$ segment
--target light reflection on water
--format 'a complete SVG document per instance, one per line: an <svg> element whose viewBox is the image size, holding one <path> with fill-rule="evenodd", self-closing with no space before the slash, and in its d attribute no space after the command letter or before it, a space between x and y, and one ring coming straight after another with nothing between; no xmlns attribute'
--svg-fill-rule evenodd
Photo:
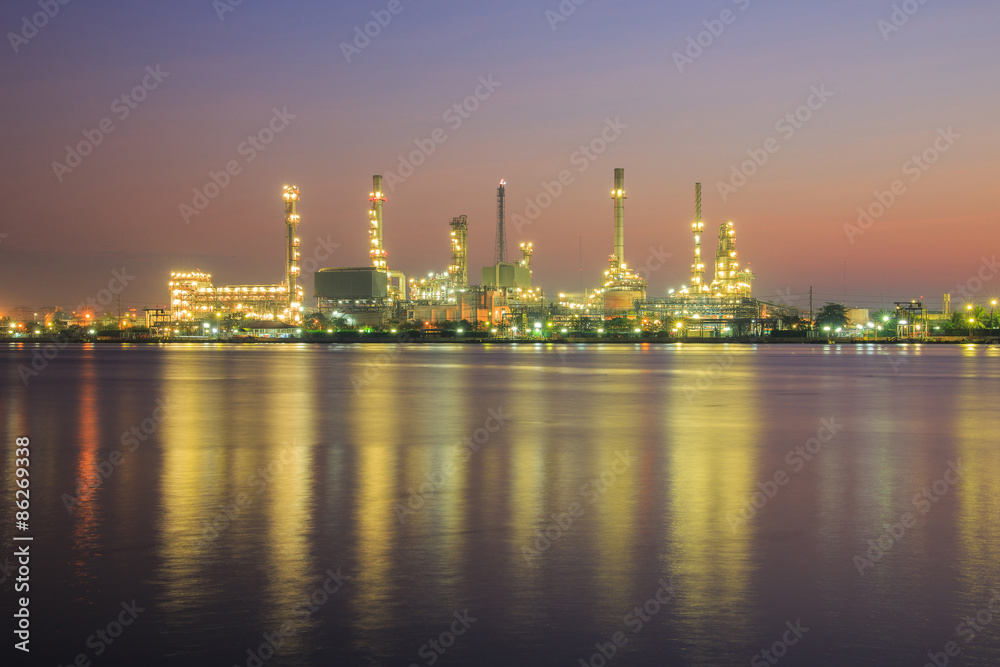
<svg viewBox="0 0 1000 667"><path fill-rule="evenodd" d="M51 627L55 641L39 649L64 662L86 649L85 637L124 600L142 599L149 614L101 659L103 664L135 664L136 656L158 655L167 663L206 657L221 664L242 664L279 630L281 644L267 664L427 664L426 645L466 609L479 620L440 657L440 664L580 664L620 630L629 640L613 659L621 664L744 664L781 636L785 622L799 620L812 629L782 664L917 664L952 640L962 641L962 665L987 665L1000 650L999 624L966 643L954 634L959 621L985 607L1000 584L1000 454L997 442L1000 355L995 348L912 346L489 346L195 346L69 348L25 390L14 368L32 353L24 346L4 351L3 461L11 461L13 438L30 431L33 441L34 520L49 537L39 564L39 632ZM121 434L150 416L159 397L172 408L154 433L68 515L59 496L121 444ZM861 576L853 560L908 510L918 522ZM914 496L961 458L966 474L923 515L915 510ZM634 632L626 616L673 576L679 594ZM844 428L798 471L785 454L816 436L824 418ZM747 522L731 521L779 470L790 478ZM492 415L503 415L504 425L470 449L466 441L484 430ZM330 571L349 577L337 592L322 591ZM575 503L583 511L561 527Z"/></svg>

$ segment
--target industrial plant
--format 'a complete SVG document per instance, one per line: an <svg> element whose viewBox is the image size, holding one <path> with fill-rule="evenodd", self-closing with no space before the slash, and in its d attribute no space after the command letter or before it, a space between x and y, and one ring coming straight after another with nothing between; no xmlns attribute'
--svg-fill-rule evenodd
<svg viewBox="0 0 1000 667"><path fill-rule="evenodd" d="M720 223L711 281L702 254L705 225L702 216L701 183L695 185L695 215L692 224L694 258L688 283L662 298L648 298L646 281L628 266L625 257L625 169L614 169L612 251L598 288L577 298L563 296L547 305L545 292L532 282L533 243L520 243L518 259L509 259L506 224L506 181L501 180L496 192L496 223L493 263L481 269L480 284L469 283L470 217L461 214L442 224L442 248L450 261L445 269L419 278L406 276L392 264L384 238L387 199L380 174L373 177L368 210L369 266L320 268L314 275L313 293L320 315L341 318L355 327L379 328L410 323L432 329L437 323L463 321L516 336L530 334L540 319L568 321L584 319L600 332L604 320L632 321L636 324L685 336L721 337L755 335L779 325L776 317L791 309L752 298L753 271L740 265L733 221ZM170 273L170 323L204 322L206 327L223 318L236 317L251 321L284 323L288 327L300 326L304 319L304 285L300 285L299 188L286 186L282 192L286 236L284 280L275 284L213 286L211 274L195 269Z"/></svg>
<svg viewBox="0 0 1000 667"><path fill-rule="evenodd" d="M295 185L283 187L285 238L285 278L282 283L261 285L228 285L220 288L213 285L211 274L204 273L199 270L171 272L169 285L170 295L170 319L175 322L209 321L226 316L239 315L252 320L277 320L296 324L302 321L304 291L299 282L300 240L296 234L300 219L296 209L301 194Z"/></svg>

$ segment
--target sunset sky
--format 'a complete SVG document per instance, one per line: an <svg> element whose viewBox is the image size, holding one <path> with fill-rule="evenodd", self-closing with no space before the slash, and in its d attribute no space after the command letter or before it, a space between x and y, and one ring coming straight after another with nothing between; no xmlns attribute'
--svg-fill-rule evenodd
<svg viewBox="0 0 1000 667"><path fill-rule="evenodd" d="M0 311L18 305L76 305L106 287L114 269L136 276L122 293L123 306L166 306L169 270L197 268L212 273L217 284L279 282L283 272L282 185L300 186L302 259L314 258L320 241L339 245L323 266L367 266L368 195L373 174L400 175L400 161L440 128L445 138L411 175L387 189L385 237L390 266L411 276L444 271L449 262L448 221L461 213L470 217L470 279L493 258L496 183L507 179L509 243L535 242L534 279L551 295L580 288L580 245L585 287L594 288L612 250L612 169L626 168L625 259L636 267L663 251L671 257L650 275L649 295L656 298L687 281L692 255L693 183L702 181L708 246L721 221L735 221L740 259L757 273L754 295L769 301L786 292L867 307L923 295L934 309L997 253L999 216L1000 6L993 0L909 0L895 12L891 0L655 2L648 0L563 2L564 17L558 1L489 3L421 0L342 2L245 0L234 7L222 0L69 2L37 30L23 23L40 10L37 1L10 0L0 10L5 43L0 49L0 138ZM232 160L240 172L188 223L181 209ZM573 180L529 226L512 222L566 169ZM896 200L859 235L846 228L898 180ZM719 189L751 154L768 158L734 193ZM271 142L258 151L243 143L273 122L275 110L288 114ZM609 120L620 128L602 154L581 159L579 149L600 137ZM70 171L66 148L86 141L85 132L101 142ZM369 43L354 40L374 13L388 22ZM448 109L476 94L484 97L464 119ZM797 128L782 119L809 101L815 106ZM993 269L980 298L1000 295L1000 269ZM128 107L119 99L146 81L143 100ZM926 153L937 160L922 169L910 161ZM700 37L706 45L677 60Z"/></svg>

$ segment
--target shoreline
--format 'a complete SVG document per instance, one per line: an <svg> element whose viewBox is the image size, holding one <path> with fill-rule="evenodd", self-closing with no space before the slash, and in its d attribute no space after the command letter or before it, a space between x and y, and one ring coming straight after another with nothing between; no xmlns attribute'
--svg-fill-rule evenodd
<svg viewBox="0 0 1000 667"><path fill-rule="evenodd" d="M572 337L548 339L472 337L466 336L459 338L384 336L367 335L363 338L358 336L340 337L324 337L266 338L250 340L206 339L198 337L163 339L136 338L108 339L61 339L57 337L44 337L0 338L0 343L10 344L56 345L60 346L93 344L106 345L187 345L200 343L206 345L265 345L298 344L332 345L403 344L514 345L524 344L565 345L697 345L878 345L897 346L920 345L1000 345L1000 339L992 338L947 340L925 339L886 339L880 340L864 339L744 338L690 338L628 337L576 338Z"/></svg>

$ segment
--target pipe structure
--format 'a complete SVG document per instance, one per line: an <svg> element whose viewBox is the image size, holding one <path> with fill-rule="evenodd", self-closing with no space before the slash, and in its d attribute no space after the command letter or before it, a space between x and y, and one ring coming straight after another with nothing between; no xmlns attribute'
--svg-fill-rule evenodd
<svg viewBox="0 0 1000 667"><path fill-rule="evenodd" d="M624 168L616 168L614 171L614 188L612 192L612 197L615 201L614 208L614 251L613 255L616 261L615 264L616 268L624 265L624 201L627 197L625 192L624 177Z"/></svg>
<svg viewBox="0 0 1000 667"><path fill-rule="evenodd" d="M297 186L292 185L283 187L286 234L286 266L287 316L291 321L301 321L301 310L303 299L303 290L299 282L300 268L298 264L300 257L300 240L297 236L297 229L300 219L297 213L297 204L300 198L300 192Z"/></svg>
<svg viewBox="0 0 1000 667"><path fill-rule="evenodd" d="M521 242L520 247L522 254L521 266L530 270L533 253L533 244L530 242Z"/></svg>
<svg viewBox="0 0 1000 667"><path fill-rule="evenodd" d="M464 287L468 285L468 256L467 252L468 232L468 218L465 214L452 219L451 224L451 245L452 261L448 271L450 277L455 287Z"/></svg>
<svg viewBox="0 0 1000 667"><path fill-rule="evenodd" d="M387 269L387 253L384 248L383 239L383 205L386 199L382 190L382 175L374 175L372 193L370 194L371 208L369 213L370 217L370 242L371 246L370 253L373 267L379 269Z"/></svg>
<svg viewBox="0 0 1000 667"><path fill-rule="evenodd" d="M692 224L695 246L695 251L694 262L691 269L691 290L696 293L708 291L704 281L705 268L701 254L701 238L704 228L704 223L702 219L702 183L695 183L695 200L696 206L695 219Z"/></svg>
<svg viewBox="0 0 1000 667"><path fill-rule="evenodd" d="M720 225L718 244L715 255L715 275L712 285L713 291L717 294L728 294L738 291L738 285L737 274L739 267L735 242L735 232L733 222L728 221Z"/></svg>
<svg viewBox="0 0 1000 667"><path fill-rule="evenodd" d="M403 301L407 300L407 287L406 276L400 271L395 271L389 270L387 274L389 278L390 286L390 291L392 290L391 285L391 280L394 278L398 278L399 282L398 293L398 300Z"/></svg>

